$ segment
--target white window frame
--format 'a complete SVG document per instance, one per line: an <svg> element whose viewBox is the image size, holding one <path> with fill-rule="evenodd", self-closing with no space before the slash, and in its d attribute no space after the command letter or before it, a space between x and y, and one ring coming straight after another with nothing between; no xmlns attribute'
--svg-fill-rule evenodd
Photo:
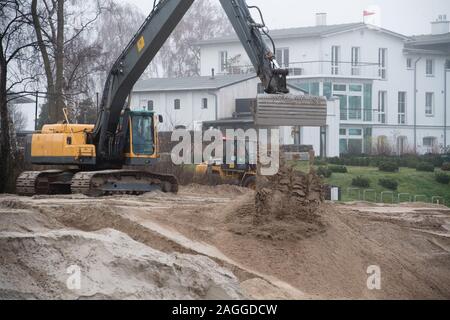
<svg viewBox="0 0 450 320"><path fill-rule="evenodd" d="M426 62L426 72L425 72L427 77L434 77L435 75L435 60L433 59L427 59ZM430 67L431 69L430 71L429 69ZM430 72L431 71L431 74Z"/></svg>
<svg viewBox="0 0 450 320"><path fill-rule="evenodd" d="M365 110L364 101L364 91L363 84L357 83L339 83L337 82L332 84L332 95L338 97L346 96L346 103L347 107L346 110L347 114L346 115L346 120L340 120L343 121L349 122L360 121L364 121L364 114ZM361 98L361 108L358 112L359 117L355 118L351 118L350 99L352 97L357 97ZM354 85L362 86L362 91L350 91L350 87ZM345 86L345 91L341 91L335 90L335 86Z"/></svg>
<svg viewBox="0 0 450 320"><path fill-rule="evenodd" d="M422 143L423 141L423 146L427 148L434 148L436 146L437 142L437 138L435 137L430 136L428 137L424 137ZM431 145L425 144L426 139L429 139L431 141Z"/></svg>
<svg viewBox="0 0 450 320"><path fill-rule="evenodd" d="M202 110L207 110L208 108L208 98L202 98L201 107Z"/></svg>
<svg viewBox="0 0 450 320"><path fill-rule="evenodd" d="M340 54L341 50L340 46L335 46L337 45L331 47L331 74L334 75L339 75L340 73Z"/></svg>
<svg viewBox="0 0 450 320"><path fill-rule="evenodd" d="M179 99L174 99L174 110L181 110L181 100Z"/></svg>
<svg viewBox="0 0 450 320"><path fill-rule="evenodd" d="M360 69L361 61L361 48L359 47L352 47L351 66L352 66L351 73L352 76L360 76L361 74L361 67Z"/></svg>
<svg viewBox="0 0 450 320"><path fill-rule="evenodd" d="M387 80L388 76L387 74L388 56L388 49L386 48L379 48L378 59L379 71L379 75L380 79L385 80Z"/></svg>
<svg viewBox="0 0 450 320"><path fill-rule="evenodd" d="M413 68L413 63L412 58L407 58L406 66L408 70L412 70Z"/></svg>
<svg viewBox="0 0 450 320"><path fill-rule="evenodd" d="M284 48L277 48L276 51L276 59L279 65L284 68L289 68L290 62L290 48L286 47Z"/></svg>
<svg viewBox="0 0 450 320"><path fill-rule="evenodd" d="M225 73L228 71L228 51L224 51L219 51L219 69L221 73Z"/></svg>
<svg viewBox="0 0 450 320"><path fill-rule="evenodd" d="M387 91L380 90L379 92L378 90L378 110L377 108L378 114L378 122L382 124L386 124L387 122L387 118L386 113L387 115L388 100L387 95Z"/></svg>
<svg viewBox="0 0 450 320"><path fill-rule="evenodd" d="M426 92L425 95L425 115L428 117L434 117L435 109L435 96L434 92ZM429 95L431 95L431 105L428 104L429 101L428 100ZM431 113L428 112L429 108L431 108Z"/></svg>
<svg viewBox="0 0 450 320"><path fill-rule="evenodd" d="M147 101L147 111L154 111L154 100L151 99Z"/></svg>
<svg viewBox="0 0 450 320"><path fill-rule="evenodd" d="M406 114L407 116L407 92L403 91L399 91L398 94L398 124L402 125L406 125L407 121ZM404 98L402 102L400 98L402 94ZM402 109L403 107L403 111L402 113Z"/></svg>

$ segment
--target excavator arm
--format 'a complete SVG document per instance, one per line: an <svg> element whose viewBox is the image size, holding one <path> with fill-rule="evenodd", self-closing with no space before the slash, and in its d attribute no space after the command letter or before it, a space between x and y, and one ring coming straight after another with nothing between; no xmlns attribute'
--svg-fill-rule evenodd
<svg viewBox="0 0 450 320"><path fill-rule="evenodd" d="M158 52L177 25L192 5L195 0L160 0L154 7L152 11L111 69L105 85L101 102L101 111L92 135L93 140L97 147L97 156L107 161L121 158L122 150L116 146L124 146L116 132L120 122L120 118L130 92L149 64ZM263 38L265 25L256 23L250 13L249 8L244 0L219 0L245 49L265 89L266 94L289 93L286 87L286 78L288 71L279 67L275 59L274 54L269 48Z"/></svg>

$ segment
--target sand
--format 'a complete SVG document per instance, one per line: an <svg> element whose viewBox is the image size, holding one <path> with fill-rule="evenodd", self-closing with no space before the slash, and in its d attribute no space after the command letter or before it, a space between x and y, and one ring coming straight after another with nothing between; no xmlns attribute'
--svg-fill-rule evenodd
<svg viewBox="0 0 450 320"><path fill-rule="evenodd" d="M321 205L312 217L305 219L286 218L266 220L264 224L255 225L254 215L256 211L253 191L233 186L210 187L193 185L181 189L178 195L155 193L138 196L108 197L92 199L81 196L42 196L30 198L0 194L0 298L51 299L293 299L450 299L450 212L446 207L421 204L394 206L381 206L365 203L342 205L326 203ZM67 289L67 268L71 265L80 265L82 272L81 290ZM367 285L367 268L373 264L381 268L381 290L368 290Z"/></svg>

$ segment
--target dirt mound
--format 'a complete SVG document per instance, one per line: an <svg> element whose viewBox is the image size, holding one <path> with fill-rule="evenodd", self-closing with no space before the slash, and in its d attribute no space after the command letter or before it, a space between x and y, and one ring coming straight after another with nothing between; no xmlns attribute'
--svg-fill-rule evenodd
<svg viewBox="0 0 450 320"><path fill-rule="evenodd" d="M242 235L251 236L256 238L279 241L286 240L298 240L305 239L326 231L326 225L322 218L324 211L317 207L314 214L302 215L296 214L266 214L261 217L258 211L253 194L246 197L242 198L232 207L228 210L228 214L226 218L228 230L238 235Z"/></svg>
<svg viewBox="0 0 450 320"><path fill-rule="evenodd" d="M124 234L114 230L108 229L93 233L70 230L60 230L41 233L0 233L0 279L0 299L10 298L67 299L234 299L242 298L238 282L232 273L222 268L206 257L177 254L166 254L134 241ZM68 269L72 266L76 266L80 272L80 288L71 288L66 285L69 278Z"/></svg>
<svg viewBox="0 0 450 320"><path fill-rule="evenodd" d="M271 217L275 217L279 219L287 217L294 217L310 220L312 215L314 215L324 200L324 191L322 183L319 177L312 171L307 174L294 170L293 166L282 165L279 171L276 175L269 177L258 177L257 190L255 199L257 219L263 221Z"/></svg>

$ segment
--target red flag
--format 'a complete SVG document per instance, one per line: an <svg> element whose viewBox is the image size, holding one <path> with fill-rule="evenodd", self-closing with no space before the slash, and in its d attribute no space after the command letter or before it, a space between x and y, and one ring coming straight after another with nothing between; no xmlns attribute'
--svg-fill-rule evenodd
<svg viewBox="0 0 450 320"><path fill-rule="evenodd" d="M364 10L363 15L364 17L374 15L377 13L373 12L372 12Z"/></svg>

